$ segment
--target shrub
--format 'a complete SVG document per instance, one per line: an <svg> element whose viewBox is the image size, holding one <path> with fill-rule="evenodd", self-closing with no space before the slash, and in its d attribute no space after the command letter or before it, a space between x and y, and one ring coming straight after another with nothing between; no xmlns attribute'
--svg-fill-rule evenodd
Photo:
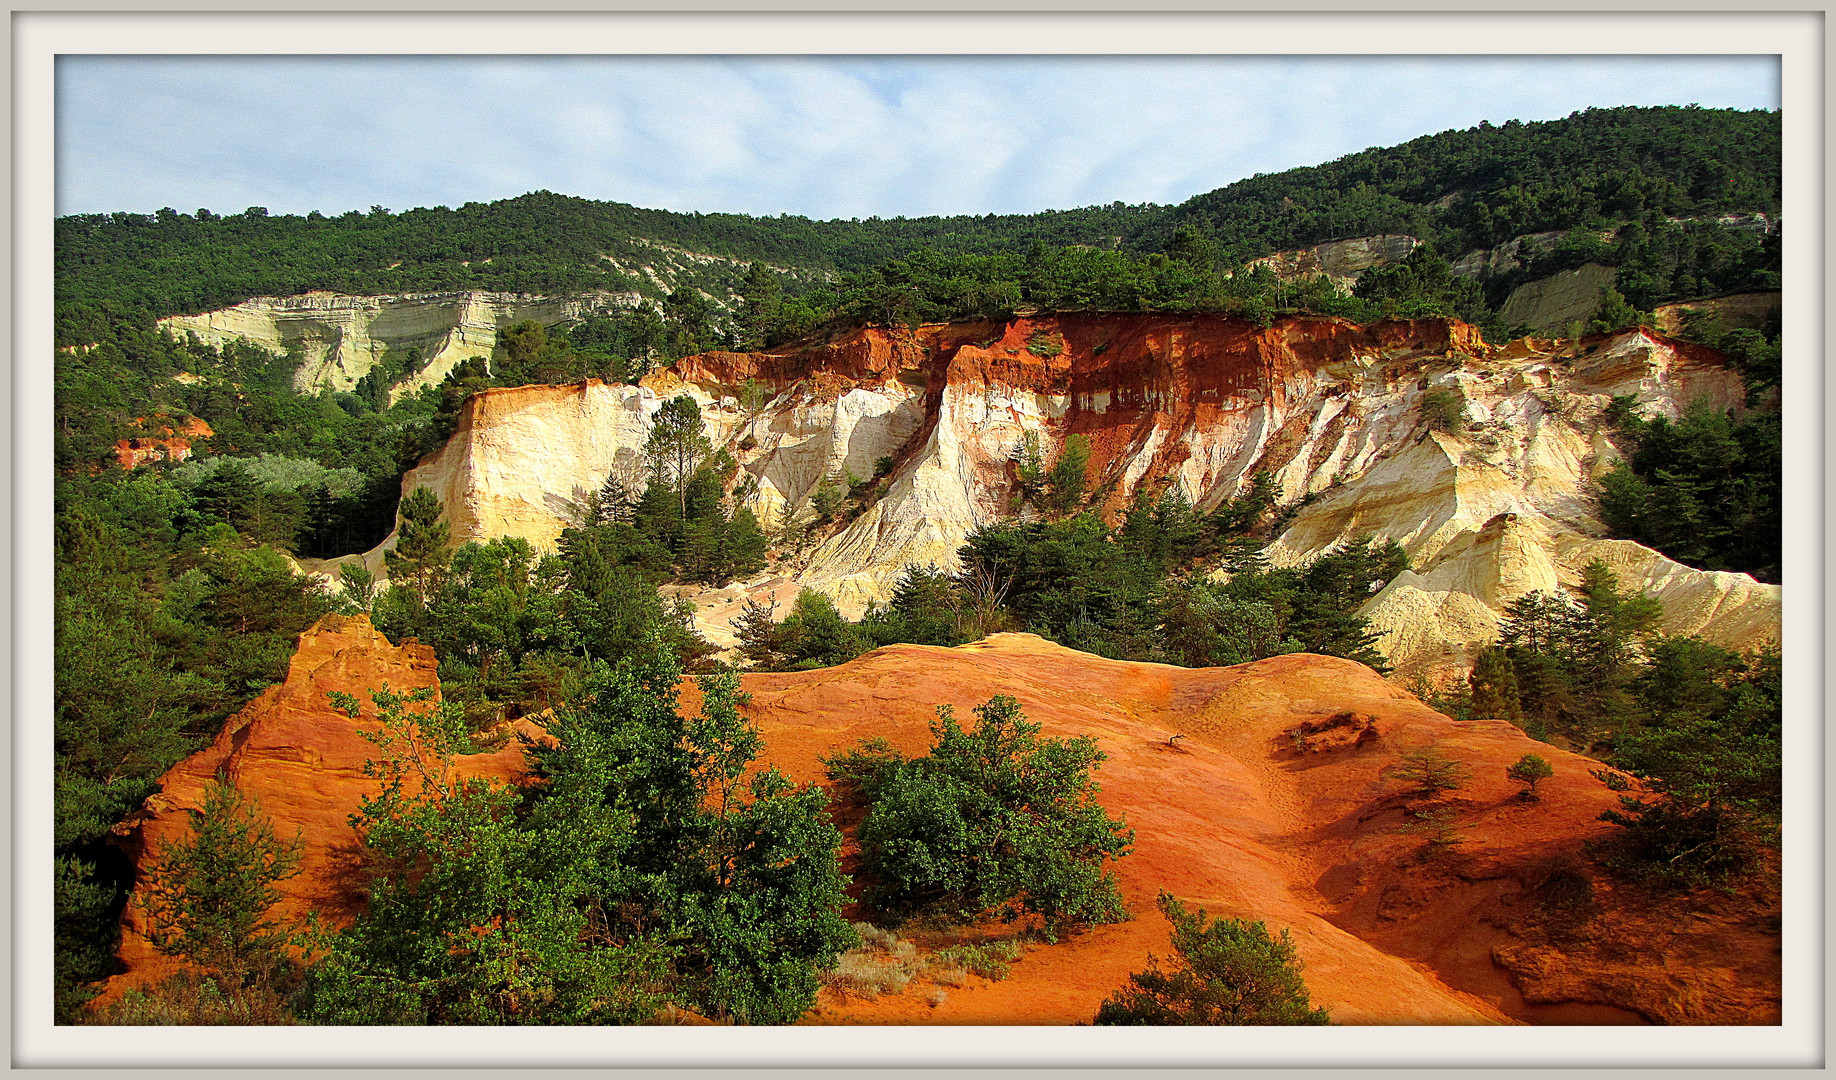
<svg viewBox="0 0 1836 1080"><path fill-rule="evenodd" d="M1212 920L1201 910L1188 910L1167 892L1160 893L1159 908L1173 924L1172 942L1177 955L1164 970L1158 958L1151 958L1150 970L1130 975L1129 983L1103 1002L1094 1020L1097 1025L1252 1025L1285 1026L1330 1024L1328 1010L1313 1007L1301 975L1302 968L1287 930L1273 937L1261 921Z"/></svg>
<svg viewBox="0 0 1836 1080"><path fill-rule="evenodd" d="M1464 429L1465 398L1458 390L1442 387L1428 390L1422 394L1419 405L1422 414L1432 429L1453 434L1460 434Z"/></svg>
<svg viewBox="0 0 1836 1080"><path fill-rule="evenodd" d="M283 950L289 936L267 914L282 896L276 886L299 872L301 840L280 841L257 804L220 778L207 786L201 811L193 811L189 836L166 843L148 865L145 882L134 898L147 915L150 939L158 950L216 974L227 999L226 1014L246 1013L270 994L274 980L289 964Z"/></svg>
<svg viewBox="0 0 1836 1080"><path fill-rule="evenodd" d="M1021 947L1016 940L998 940L977 945L969 944L954 946L939 950L934 956L937 961L995 981L1003 980L1009 972L1011 964L1021 956Z"/></svg>
<svg viewBox="0 0 1836 1080"><path fill-rule="evenodd" d="M1064 351L1064 342L1058 335L1048 331L1041 330L1030 335L1027 344L1027 350L1037 357L1048 359L1058 356Z"/></svg>
<svg viewBox="0 0 1836 1080"><path fill-rule="evenodd" d="M1471 776L1471 768L1462 762L1447 758L1437 747L1425 747L1410 752L1399 762L1386 768L1382 775L1415 783L1417 793L1423 797L1432 799L1444 792L1461 788Z"/></svg>
<svg viewBox="0 0 1836 1080"><path fill-rule="evenodd" d="M1553 776L1553 768L1544 758L1532 753L1526 753L1516 762L1505 769L1506 776L1513 781L1526 784L1528 788L1523 794L1526 799L1533 800L1537 798L1537 786L1543 780Z"/></svg>
<svg viewBox="0 0 1836 1080"><path fill-rule="evenodd" d="M1070 923L1118 921L1126 917L1114 877L1103 864L1128 852L1134 837L1097 804L1091 772L1105 757L1088 737L1065 740L1039 739L1040 725L1026 722L1016 699L1002 695L975 709L977 722L969 732L959 727L949 706L940 707L931 729L936 742L927 757L881 765L885 755L870 746L831 765L832 780L864 767L884 769L858 833L863 868L871 882L863 897L883 911L902 915L932 913L971 918L995 912L1006 918L1040 915L1049 936Z"/></svg>

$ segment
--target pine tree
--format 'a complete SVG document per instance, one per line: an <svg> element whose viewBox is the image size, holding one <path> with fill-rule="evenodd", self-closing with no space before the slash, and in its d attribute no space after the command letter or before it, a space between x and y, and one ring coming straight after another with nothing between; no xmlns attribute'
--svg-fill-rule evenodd
<svg viewBox="0 0 1836 1080"><path fill-rule="evenodd" d="M713 453L713 447L703 430L700 410L692 396L680 395L663 403L652 418L652 428L645 445L645 454L655 478L678 495L678 510L685 520L688 516L688 490L692 480L704 461Z"/></svg>

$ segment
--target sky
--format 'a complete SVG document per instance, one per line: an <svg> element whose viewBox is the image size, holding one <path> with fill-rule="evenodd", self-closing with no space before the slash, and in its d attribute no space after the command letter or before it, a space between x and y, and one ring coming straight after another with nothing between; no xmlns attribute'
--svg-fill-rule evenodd
<svg viewBox="0 0 1836 1080"><path fill-rule="evenodd" d="M57 60L57 214L172 209L233 213L258 205L276 214L464 205L540 190L670 210L841 218L1032 212L1108 203L1176 203L1248 176L1326 162L1352 152L1484 122L1551 120L1591 106L1682 104L1750 109L1780 107L1779 62L1767 56L1211 57L952 57L63 56Z"/></svg>

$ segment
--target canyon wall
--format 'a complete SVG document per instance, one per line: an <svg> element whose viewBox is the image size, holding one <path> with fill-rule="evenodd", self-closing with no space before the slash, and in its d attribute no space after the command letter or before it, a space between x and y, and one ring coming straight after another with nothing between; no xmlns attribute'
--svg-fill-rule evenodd
<svg viewBox="0 0 1836 1080"><path fill-rule="evenodd" d="M491 356L500 328L528 320L550 325L578 318L585 313L632 306L637 294L591 293L562 297L477 291L389 296L351 296L321 292L279 298L259 297L219 311L165 318L159 323L177 335L193 334L211 346L238 340L277 352L296 350L300 363L294 383L301 390L350 390L391 351L417 351L422 366L399 385L410 389L437 383L462 359Z"/></svg>
<svg viewBox="0 0 1836 1080"><path fill-rule="evenodd" d="M1288 317L1267 328L1226 315L1090 314L928 326L912 331L855 330L816 347L693 356L632 386L585 384L491 390L469 400L454 437L403 481L439 494L458 541L516 534L548 548L612 472L641 482L649 418L666 398L687 393L700 403L709 438L739 461L747 505L767 524L810 517L810 496L823 477L884 475L885 493L851 520L819 530L814 546L752 585L782 590L782 579L828 592L850 616L886 598L908 565L953 567L965 536L1014 510L1015 459L1028 433L1036 433L1049 459L1072 433L1090 439L1093 503L1113 517L1141 490L1172 484L1203 511L1236 496L1259 470L1274 474L1281 503L1299 508L1267 552L1276 564L1302 563L1362 534L1400 542L1414 566L1366 605L1387 654L1405 676L1459 668L1494 637L1502 606L1525 592L1576 584L1586 563L1604 559L1629 587L1654 592L1666 607L1662 628L1741 648L1778 637L1780 590L1742 575L1690 570L1634 543L1602 539L1590 487L1618 458L1605 415L1614 395L1630 395L1644 414L1677 417L1695 400L1740 408L1742 381L1714 352L1641 330L1565 343L1526 339L1494 349L1470 327L1440 318L1356 326L1326 317ZM718 644L731 644L732 598L710 598L702 628ZM360 558L378 574L384 546Z"/></svg>

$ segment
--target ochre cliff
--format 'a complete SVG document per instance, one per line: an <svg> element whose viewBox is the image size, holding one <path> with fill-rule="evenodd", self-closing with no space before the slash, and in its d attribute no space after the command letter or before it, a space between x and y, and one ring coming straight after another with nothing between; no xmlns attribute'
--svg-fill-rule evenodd
<svg viewBox="0 0 1836 1080"><path fill-rule="evenodd" d="M1291 927L1313 997L1342 1024L1663 1023L1730 1024L1777 1023L1781 974L1776 893L1648 896L1607 880L1581 851L1614 796L1589 773L1598 763L1535 742L1505 722L1452 722L1352 661L1301 654L1214 670L1101 660L1028 635L1004 634L959 649L890 646L833 669L742 676L768 761L799 782L822 783L821 758L874 735L921 754L937 705L952 704L961 716L996 693L1013 694L1048 737L1091 735L1108 758L1097 773L1103 805L1135 830L1135 851L1115 865L1133 920L1090 929L1026 953L1005 981L972 980L935 1005L911 994L864 1001L825 990L810 1023L1058 1024L1088 1022L1102 999L1155 954L1168 955L1168 927L1152 906L1159 889L1218 914ZM303 873L284 884L288 918L316 909L335 926L360 902L349 815L366 789L360 763L375 752L326 700L326 691L430 685L432 660L421 646L391 647L361 619L325 622L303 636L287 680L230 722L214 745L173 769L143 814L122 829L127 847L141 858L180 831L208 779L221 770L262 804L282 837L299 833L307 845ZM1432 857L1410 824L1408 784L1384 775L1406 752L1430 745L1471 766L1471 783L1445 800L1461 842ZM122 956L130 968L110 994L169 969L146 945L130 905ZM1503 768L1531 751L1555 766L1538 802L1521 801ZM516 749L464 759L466 773L511 782L521 773Z"/></svg>
<svg viewBox="0 0 1836 1080"><path fill-rule="evenodd" d="M1620 571L1624 585L1655 592L1666 606L1662 629L1744 648L1778 636L1779 590L1742 575L1694 571L1632 544L1601 540L1590 487L1618 458L1604 414L1614 395L1632 395L1643 413L1679 416L1695 400L1740 408L1742 381L1715 353L1644 330L1568 343L1526 339L1495 349L1468 326L1442 318L1357 325L1325 317L1287 317L1266 328L1228 315L1079 314L925 326L913 331L855 330L816 346L691 356L633 386L587 384L490 390L469 400L455 436L404 480L439 494L459 541L517 534L548 548L612 472L641 483L649 418L664 399L687 392L701 404L708 434L757 482L746 502L769 527L789 512L808 520L810 495L824 476L869 478L886 461L885 495L777 574L831 594L849 615L887 596L907 565L953 566L964 537L1012 510L1016 454L1030 431L1051 457L1072 433L1091 440L1091 488L1112 516L1141 490L1171 483L1203 511L1233 497L1259 469L1273 473L1284 504L1305 503L1268 551L1278 564L1307 560L1362 533L1402 542L1415 567L1366 608L1404 676L1458 668L1493 638L1501 607L1526 591L1575 584L1585 563L1600 557ZM710 597L701 629L721 645L732 641L723 615L739 605ZM1427 397L1453 398L1461 422L1431 424L1421 408ZM380 575L382 548L361 557Z"/></svg>

